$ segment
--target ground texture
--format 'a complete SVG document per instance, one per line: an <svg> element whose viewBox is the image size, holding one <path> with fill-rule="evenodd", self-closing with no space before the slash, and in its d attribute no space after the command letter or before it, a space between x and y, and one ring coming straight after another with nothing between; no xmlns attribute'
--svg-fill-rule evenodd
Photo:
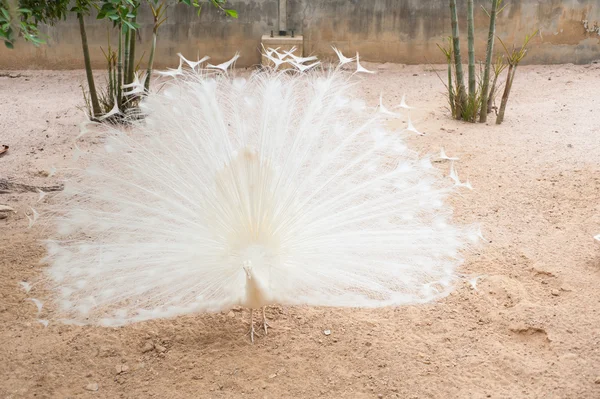
<svg viewBox="0 0 600 399"><path fill-rule="evenodd" d="M380 398L600 398L600 247L592 238L600 229L600 65L520 67L503 126L463 124L449 119L442 85L435 72L444 75L444 67L369 65L379 73L365 78L362 86L371 105L376 105L382 90L389 109L406 92L414 124L426 134L409 139L411 147L424 153L438 153L442 145L449 155L461 158L457 165L461 179L469 179L475 188L451 199L458 222L481 222L487 245L468 255L460 272L467 277L447 299L426 306L373 310L349 310L297 307L268 309L272 330L251 346L246 335L249 312L240 308L217 315L201 315L139 324L117 329L66 326L52 323L47 327L38 322L37 309L18 284L40 274L44 231L29 229L26 214L39 195L35 193L0 194L0 203L16 209L0 222L0 398L240 398ZM54 185L60 182L61 170L71 158L80 117L82 72L13 71L0 74L0 143L11 147L0 159L0 177L27 184ZM78 142L83 151L97 151L102 143L91 139ZM405 118L390 123L395 127L405 126ZM448 170L448 163L435 163L436 167ZM59 169L56 175L47 176L52 167Z"/></svg>

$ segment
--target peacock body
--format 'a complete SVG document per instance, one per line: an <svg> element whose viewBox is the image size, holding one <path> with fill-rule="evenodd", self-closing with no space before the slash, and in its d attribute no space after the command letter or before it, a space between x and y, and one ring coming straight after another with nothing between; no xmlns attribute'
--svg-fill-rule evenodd
<svg viewBox="0 0 600 399"><path fill-rule="evenodd" d="M451 212L444 199L457 187L441 176L429 161L407 148L400 133L388 131L384 124L390 113L367 107L355 94L353 80L338 68L298 73L261 70L244 77L199 68L184 70L180 71L158 91L148 94L139 105L145 118L132 120L128 128L108 128L103 152L90 155L56 200L61 205L53 213L55 229L46 243L48 251L46 275L56 295L58 313L66 321L110 326L199 312L221 311L240 305L255 309L269 304L350 307L376 307L427 302L446 295L452 288L463 247L476 239L475 229L451 223Z"/></svg>

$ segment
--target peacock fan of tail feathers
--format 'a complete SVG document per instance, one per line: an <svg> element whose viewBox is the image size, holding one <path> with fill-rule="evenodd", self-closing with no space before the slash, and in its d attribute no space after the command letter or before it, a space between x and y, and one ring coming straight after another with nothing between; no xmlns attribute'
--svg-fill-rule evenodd
<svg viewBox="0 0 600 399"><path fill-rule="evenodd" d="M453 168L453 182L404 144L402 133L387 131L385 120L394 114L383 107L369 108L355 93L355 78L339 66L280 71L269 67L239 76L224 66L199 67L196 63L168 71L169 81L144 97L139 106L144 118L134 117L126 127L102 124L104 147L76 161L85 165L71 170L65 190L53 198L48 210L47 257L43 281L53 294L52 317L65 322L110 326L200 312L220 312L239 305L253 309L273 304L345 307L377 307L424 303L447 295L454 285L465 248L478 240L478 228L453 224L445 198L461 185Z"/></svg>

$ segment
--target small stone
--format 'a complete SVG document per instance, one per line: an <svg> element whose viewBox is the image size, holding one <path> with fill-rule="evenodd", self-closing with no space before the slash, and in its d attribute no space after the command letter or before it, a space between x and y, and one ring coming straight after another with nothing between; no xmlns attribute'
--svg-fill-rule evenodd
<svg viewBox="0 0 600 399"><path fill-rule="evenodd" d="M149 342L146 342L142 349L142 353L146 353L152 351L154 348L154 344L152 342L148 341Z"/></svg>
<svg viewBox="0 0 600 399"><path fill-rule="evenodd" d="M555 289L551 291L551 294L554 296L559 296L560 294L561 293L557 290Z"/></svg>
<svg viewBox="0 0 600 399"><path fill-rule="evenodd" d="M596 378L594 382L596 384L600 384L600 376Z"/></svg>
<svg viewBox="0 0 600 399"><path fill-rule="evenodd" d="M99 388L98 383L91 383L85 386L85 388L86 390L91 391L98 391Z"/></svg>
<svg viewBox="0 0 600 399"><path fill-rule="evenodd" d="M278 376L277 375L276 373L274 374L269 375L269 379L273 379Z"/></svg>
<svg viewBox="0 0 600 399"><path fill-rule="evenodd" d="M119 374L126 372L130 369L129 368L127 365L119 364L115 366L116 373Z"/></svg>
<svg viewBox="0 0 600 399"><path fill-rule="evenodd" d="M167 349L166 347L159 345L155 345L155 349L160 353L164 353Z"/></svg>
<svg viewBox="0 0 600 399"><path fill-rule="evenodd" d="M379 399L383 398L383 394L378 394L378 397Z"/></svg>
<svg viewBox="0 0 600 399"><path fill-rule="evenodd" d="M329 336L331 333L331 331L329 330L324 330L323 333L327 336Z"/></svg>
<svg viewBox="0 0 600 399"><path fill-rule="evenodd" d="M234 318L235 317L235 313L232 311L231 311L226 315L230 318Z"/></svg>

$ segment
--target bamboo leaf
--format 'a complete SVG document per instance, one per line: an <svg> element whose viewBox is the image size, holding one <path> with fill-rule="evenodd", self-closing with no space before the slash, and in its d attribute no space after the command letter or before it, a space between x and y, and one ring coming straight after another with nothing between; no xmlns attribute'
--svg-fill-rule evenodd
<svg viewBox="0 0 600 399"><path fill-rule="evenodd" d="M236 10L230 9L226 9L224 10L227 15L233 18L238 18L238 14Z"/></svg>

